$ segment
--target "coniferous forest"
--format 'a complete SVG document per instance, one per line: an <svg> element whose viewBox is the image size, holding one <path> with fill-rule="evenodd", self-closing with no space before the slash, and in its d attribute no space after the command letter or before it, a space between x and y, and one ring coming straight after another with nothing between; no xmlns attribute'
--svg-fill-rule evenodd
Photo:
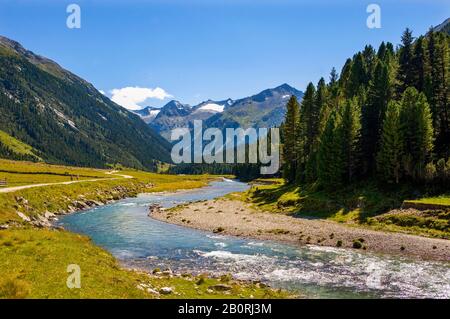
<svg viewBox="0 0 450 319"><path fill-rule="evenodd" d="M424 183L442 186L450 184L450 148L449 69L449 35L431 30L426 35L415 38L410 30L406 28L401 39L401 45L396 49L392 43L382 43L377 50L369 45L345 62L340 74L333 68L328 83L322 78L317 84L309 83L301 104L293 96L288 103L285 120L282 126L283 158L282 176L289 183L318 183L319 187L330 190L364 179L374 179L385 184L414 183Z"/></svg>

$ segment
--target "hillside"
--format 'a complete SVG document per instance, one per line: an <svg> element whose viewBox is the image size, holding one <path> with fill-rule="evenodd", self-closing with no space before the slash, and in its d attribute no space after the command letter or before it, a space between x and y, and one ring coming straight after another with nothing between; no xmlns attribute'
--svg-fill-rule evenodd
<svg viewBox="0 0 450 319"><path fill-rule="evenodd" d="M30 146L20 141L0 130L0 157L5 158L11 159L26 160L26 159L34 161L41 161L42 159L37 155L35 150Z"/></svg>
<svg viewBox="0 0 450 319"><path fill-rule="evenodd" d="M54 62L24 49L20 44L0 36L0 130L35 149L44 160L48 162L83 166L104 167L108 164L120 164L141 169L153 169L156 161L170 161L169 144L143 122L139 117L114 103L95 89L91 84L62 68Z"/></svg>

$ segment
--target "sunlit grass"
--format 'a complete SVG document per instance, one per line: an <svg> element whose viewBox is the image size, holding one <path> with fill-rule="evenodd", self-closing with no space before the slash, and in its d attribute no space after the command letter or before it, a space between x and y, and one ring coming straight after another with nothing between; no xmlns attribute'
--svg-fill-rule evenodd
<svg viewBox="0 0 450 319"><path fill-rule="evenodd" d="M286 293L273 291L269 289L259 288L251 284L233 284L230 293L220 292L210 293L207 288L221 282L217 279L206 278L198 285L197 278L159 277L153 277L141 272L130 271L120 268L114 257L102 249L93 245L87 237L63 231L40 230L34 229L21 229L19 230L6 230L0 231L0 271L2 275L0 279L0 298L154 298L154 295L138 288L139 283L149 285L156 291L163 287L172 287L175 293L165 296L159 296L165 298L238 298L242 296L248 298L252 295L256 298L273 298L288 297ZM81 289L69 289L66 284L68 275L66 267L70 264L80 265L81 275Z"/></svg>
<svg viewBox="0 0 450 319"><path fill-rule="evenodd" d="M18 155L24 155L31 156L33 159L41 161L43 160L40 157L35 154L35 150L30 146L24 143L9 135L5 132L0 130L0 144L2 144L12 152Z"/></svg>

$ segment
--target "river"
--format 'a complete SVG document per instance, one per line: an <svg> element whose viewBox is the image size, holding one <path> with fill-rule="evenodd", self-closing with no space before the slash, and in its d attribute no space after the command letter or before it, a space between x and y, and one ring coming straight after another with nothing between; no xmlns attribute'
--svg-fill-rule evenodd
<svg viewBox="0 0 450 319"><path fill-rule="evenodd" d="M261 280L268 283L272 286L295 291L310 298L450 298L450 263L418 261L404 258L373 254L347 249L321 247L312 245L297 247L273 242L245 239L219 235L161 222L147 216L150 203L158 203L165 207L171 207L192 201L212 199L233 192L246 190L249 185L235 181L225 180L218 182L212 182L209 186L191 191L171 193L143 194L108 205L61 217L58 224L71 231L88 235L98 245L108 250L126 266L148 270L170 268L176 272L202 273L207 272L213 274L232 273L236 278L250 280Z"/></svg>

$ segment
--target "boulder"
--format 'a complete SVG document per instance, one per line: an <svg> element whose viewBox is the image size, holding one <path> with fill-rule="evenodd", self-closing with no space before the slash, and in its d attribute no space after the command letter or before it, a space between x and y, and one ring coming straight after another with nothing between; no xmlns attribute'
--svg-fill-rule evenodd
<svg viewBox="0 0 450 319"><path fill-rule="evenodd" d="M164 294L162 295L167 295L173 293L173 289L170 287L162 287L159 291L159 293Z"/></svg>
<svg viewBox="0 0 450 319"><path fill-rule="evenodd" d="M30 222L31 220L30 218L21 212L18 211L16 212L19 217L23 220L27 222Z"/></svg>

